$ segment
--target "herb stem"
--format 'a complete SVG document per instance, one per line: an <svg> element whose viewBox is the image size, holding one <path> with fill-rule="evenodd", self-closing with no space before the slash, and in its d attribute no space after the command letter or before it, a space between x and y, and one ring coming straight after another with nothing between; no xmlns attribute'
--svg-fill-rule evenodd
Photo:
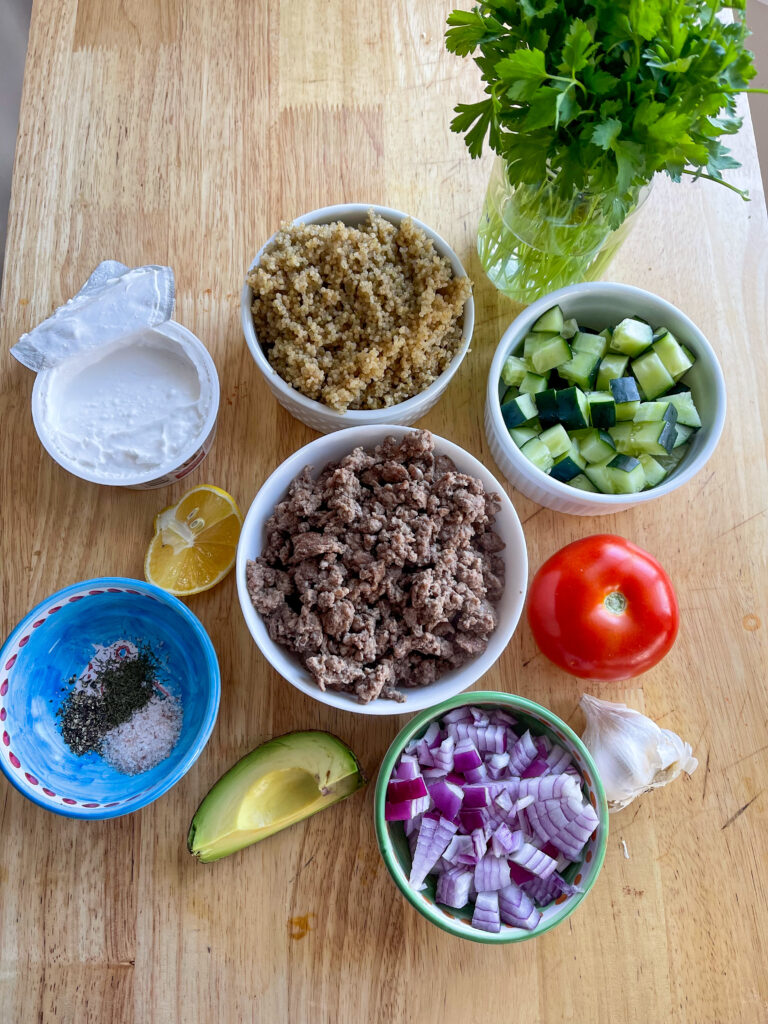
<svg viewBox="0 0 768 1024"><path fill-rule="evenodd" d="M706 173L683 169L682 173L689 175L695 178L699 178L715 182L736 193L745 201L750 201L748 194L744 191L720 178L717 178Z"/></svg>

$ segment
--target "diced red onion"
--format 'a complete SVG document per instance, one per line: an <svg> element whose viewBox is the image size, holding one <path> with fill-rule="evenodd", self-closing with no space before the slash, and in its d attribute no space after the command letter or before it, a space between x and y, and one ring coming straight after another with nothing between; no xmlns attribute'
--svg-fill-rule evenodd
<svg viewBox="0 0 768 1024"><path fill-rule="evenodd" d="M521 778L526 779L536 777L540 777L546 774L550 771L550 766L546 760L539 756L532 761L521 773Z"/></svg>
<svg viewBox="0 0 768 1024"><path fill-rule="evenodd" d="M474 724L477 726L487 726L490 721L489 714L482 709L474 707L469 708Z"/></svg>
<svg viewBox="0 0 768 1024"><path fill-rule="evenodd" d="M393 774L393 778L405 780L418 778L420 772L417 758L408 754L403 754Z"/></svg>
<svg viewBox="0 0 768 1024"><path fill-rule="evenodd" d="M509 854L511 860L540 878L545 879L554 873L556 866L556 860L550 857L529 843L523 843L520 848Z"/></svg>
<svg viewBox="0 0 768 1024"><path fill-rule="evenodd" d="M534 741L538 752L538 756L545 759L550 750L551 744L547 738L543 736L537 736Z"/></svg>
<svg viewBox="0 0 768 1024"><path fill-rule="evenodd" d="M483 762L477 749L471 739L465 738L457 742L454 751L454 771L465 773L482 766Z"/></svg>
<svg viewBox="0 0 768 1024"><path fill-rule="evenodd" d="M447 773L445 777L446 781L463 787L465 783L465 779L462 775L455 771Z"/></svg>
<svg viewBox="0 0 768 1024"><path fill-rule="evenodd" d="M429 809L430 800L427 796L420 799L408 800L396 803L385 803L385 821L405 821L418 815L423 813Z"/></svg>
<svg viewBox="0 0 768 1024"><path fill-rule="evenodd" d="M512 861L508 861L510 872L511 881L516 884L520 885L526 882L534 880L536 876L526 869L516 864Z"/></svg>
<svg viewBox="0 0 768 1024"><path fill-rule="evenodd" d="M425 816L423 820L413 857L409 879L409 884L415 888L420 889L427 875L444 852L457 829L456 825L443 817L436 819L431 816Z"/></svg>
<svg viewBox="0 0 768 1024"><path fill-rule="evenodd" d="M510 875L509 866L506 860L495 856L491 853L487 853L478 862L475 867L474 884L478 892L496 891L510 884Z"/></svg>
<svg viewBox="0 0 768 1024"><path fill-rule="evenodd" d="M500 709L496 709L489 715L490 721L494 724L503 724L511 728L517 725L517 720L506 712Z"/></svg>
<svg viewBox="0 0 768 1024"><path fill-rule="evenodd" d="M413 833L418 833L419 829L420 829L423 815L419 814L405 821L403 826L406 837L410 837Z"/></svg>
<svg viewBox="0 0 768 1024"><path fill-rule="evenodd" d="M500 919L499 900L497 892L490 892L478 891L472 921L473 927L492 933L499 933L501 923Z"/></svg>
<svg viewBox="0 0 768 1024"><path fill-rule="evenodd" d="M473 844L473 854L475 857L475 864L485 856L487 849L487 839L484 831L480 829L476 829L471 833L471 837Z"/></svg>
<svg viewBox="0 0 768 1024"><path fill-rule="evenodd" d="M417 748L417 754L419 765L426 767L434 767L435 765L433 753L426 740L423 739L419 741Z"/></svg>
<svg viewBox="0 0 768 1024"><path fill-rule="evenodd" d="M453 836L442 856L447 861L455 865L474 865L477 861L474 851L474 844L470 835L458 834Z"/></svg>
<svg viewBox="0 0 768 1024"><path fill-rule="evenodd" d="M507 729L502 725L489 725L477 727L477 747L480 752L501 753L505 751L507 740Z"/></svg>
<svg viewBox="0 0 768 1024"><path fill-rule="evenodd" d="M447 772L454 770L454 752L455 742L453 738L449 736L435 749L432 752L434 767L443 769Z"/></svg>
<svg viewBox="0 0 768 1024"><path fill-rule="evenodd" d="M469 782L474 783L485 781L488 777L488 772L485 764L482 764L478 767L464 772L465 779Z"/></svg>
<svg viewBox="0 0 768 1024"><path fill-rule="evenodd" d="M486 807L490 804L490 796L488 787L481 785L465 785L464 792L463 809Z"/></svg>
<svg viewBox="0 0 768 1024"><path fill-rule="evenodd" d="M460 722L473 722L473 716L470 708L465 705L447 712L442 717L443 723L452 724Z"/></svg>
<svg viewBox="0 0 768 1024"><path fill-rule="evenodd" d="M466 809L461 811L459 815L460 823L462 828L466 833L470 833L476 829L484 829L489 819L488 811L485 807L475 809Z"/></svg>
<svg viewBox="0 0 768 1024"><path fill-rule="evenodd" d="M516 885L513 883L498 892L500 917L506 924L534 931L541 919L541 912L535 907L531 898Z"/></svg>
<svg viewBox="0 0 768 1024"><path fill-rule="evenodd" d="M519 848L523 845L523 837L520 831L512 832L506 823L501 823L493 834L492 845L492 849L494 854L499 857L507 856Z"/></svg>
<svg viewBox="0 0 768 1024"><path fill-rule="evenodd" d="M432 750L439 745L440 743L441 732L439 724L437 721L433 721L429 726L422 738Z"/></svg>
<svg viewBox="0 0 768 1024"><path fill-rule="evenodd" d="M512 746L510 750L510 770L519 776L538 754L538 749L529 731L526 731Z"/></svg>
<svg viewBox="0 0 768 1024"><path fill-rule="evenodd" d="M560 774L566 771L572 761L571 754L563 748L558 745L554 745L547 755L546 759L553 774Z"/></svg>
<svg viewBox="0 0 768 1024"><path fill-rule="evenodd" d="M422 774L427 783L447 778L447 774L443 769L433 768L424 768Z"/></svg>
<svg viewBox="0 0 768 1024"><path fill-rule="evenodd" d="M411 800L416 800L429 795L426 783L422 775L412 779L401 779L390 781L387 787L387 801L393 803L398 803Z"/></svg>
<svg viewBox="0 0 768 1024"><path fill-rule="evenodd" d="M429 794L436 809L448 819L455 819L461 810L464 794L461 787L444 781L437 781L429 786Z"/></svg>
<svg viewBox="0 0 768 1024"><path fill-rule="evenodd" d="M460 867L454 867L441 874L436 888L436 901L452 908L463 908L469 901L470 886L473 876L472 872Z"/></svg>

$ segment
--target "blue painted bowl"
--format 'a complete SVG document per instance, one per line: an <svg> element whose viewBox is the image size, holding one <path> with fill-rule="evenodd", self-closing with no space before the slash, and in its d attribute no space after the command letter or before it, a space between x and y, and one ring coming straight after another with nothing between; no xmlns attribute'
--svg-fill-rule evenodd
<svg viewBox="0 0 768 1024"><path fill-rule="evenodd" d="M90 820L122 816L149 804L175 785L196 761L208 741L217 715L220 696L220 673L215 650L202 624L182 602L155 586L139 580L107 577L77 583L56 593L34 608L16 627L0 651L0 769L20 792L37 804L58 814ZM179 740L169 756L149 771L132 776L118 772L96 753L74 756L60 734L57 712L69 688L66 681L82 672L94 654L96 645L109 645L120 640L148 642L162 665L159 681L182 702L183 720Z"/></svg>

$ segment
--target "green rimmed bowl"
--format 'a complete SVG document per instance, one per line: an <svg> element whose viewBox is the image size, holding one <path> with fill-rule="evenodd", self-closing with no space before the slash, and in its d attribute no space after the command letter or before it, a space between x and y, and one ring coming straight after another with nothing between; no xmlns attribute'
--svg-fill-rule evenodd
<svg viewBox="0 0 768 1024"><path fill-rule="evenodd" d="M608 835L608 809L605 793L592 758L581 740L568 725L546 708L520 696L494 691L481 691L460 694L414 717L398 734L385 755L378 775L374 807L375 827L378 845L389 872L406 899L428 920L442 929L461 938L492 944L517 942L539 936L564 921L584 899L596 881L604 860ZM410 741L423 735L432 721L439 719L448 711L463 706L474 706L502 710L512 715L534 735L544 735L570 752L582 778L582 791L598 813L599 823L583 850L581 862L572 864L564 873L565 880L581 887L582 891L571 896L563 895L543 910L539 926L532 931L502 924L500 933L490 933L474 928L471 923L473 905L458 909L444 907L435 901L435 879L429 876L424 891L415 891L408 883L411 858L402 823L385 821L384 811L387 786L397 761Z"/></svg>

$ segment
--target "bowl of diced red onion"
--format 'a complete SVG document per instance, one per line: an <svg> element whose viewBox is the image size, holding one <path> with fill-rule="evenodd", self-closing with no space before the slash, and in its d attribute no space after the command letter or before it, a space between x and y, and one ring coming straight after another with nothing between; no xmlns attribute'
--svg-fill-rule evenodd
<svg viewBox="0 0 768 1024"><path fill-rule="evenodd" d="M588 750L574 732L548 709L524 698L500 692L474 692L454 697L414 717L390 745L379 774L375 798L375 824L378 844L389 872L407 900L433 924L461 938L496 944L520 941L543 934L569 916L592 888L603 864L608 834L608 809L603 786Z"/></svg>

